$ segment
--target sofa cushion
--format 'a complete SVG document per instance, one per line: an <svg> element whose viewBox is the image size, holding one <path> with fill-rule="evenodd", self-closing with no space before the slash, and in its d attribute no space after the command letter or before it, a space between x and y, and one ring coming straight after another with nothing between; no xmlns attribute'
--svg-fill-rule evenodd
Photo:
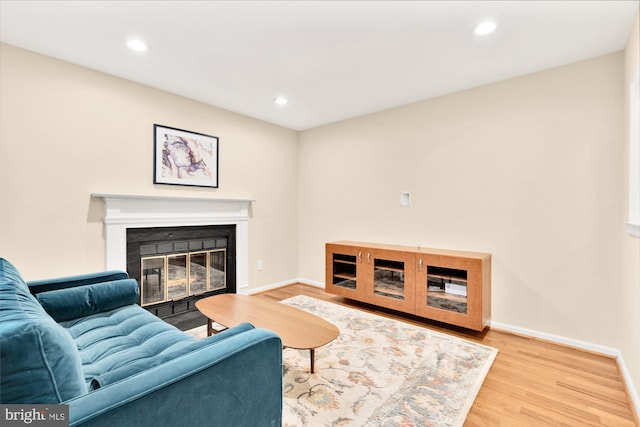
<svg viewBox="0 0 640 427"><path fill-rule="evenodd" d="M50 315L58 322L86 316L101 312L110 311L116 308L137 303L139 298L139 288L137 282L133 279L111 281L38 293L36 298L46 311Z"/></svg>
<svg viewBox="0 0 640 427"><path fill-rule="evenodd" d="M94 272L85 274L77 274L70 276L68 276L29 281L27 283L32 294L36 294L42 292L73 287L82 286L98 283L107 282L129 278L128 274L124 271L120 270L111 270L109 271Z"/></svg>
<svg viewBox="0 0 640 427"><path fill-rule="evenodd" d="M15 267L4 259L0 257L0 365L1 369L0 382L0 404L23 403L60 403L80 395L87 393L79 354L70 335L47 314L38 302L30 293L26 284Z"/></svg>
<svg viewBox="0 0 640 427"><path fill-rule="evenodd" d="M192 349L195 339L136 305L129 305L117 309L67 321L59 322L73 338L80 354L85 381L95 389L98 384L105 385L105 381L100 380L109 372L129 366L131 374L155 366Z"/></svg>
<svg viewBox="0 0 640 427"><path fill-rule="evenodd" d="M251 323L243 323L233 327L199 341L195 341L185 346L176 346L153 357L135 360L97 376L93 378L89 386L90 390L94 390L116 382L141 372L148 369L204 347L215 343L219 343L224 340L255 328Z"/></svg>

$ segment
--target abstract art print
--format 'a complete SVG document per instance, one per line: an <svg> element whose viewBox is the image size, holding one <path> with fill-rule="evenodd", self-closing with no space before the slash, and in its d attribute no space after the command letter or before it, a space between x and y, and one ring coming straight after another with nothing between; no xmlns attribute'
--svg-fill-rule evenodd
<svg viewBox="0 0 640 427"><path fill-rule="evenodd" d="M154 123L154 183L218 188L218 137L160 125Z"/></svg>

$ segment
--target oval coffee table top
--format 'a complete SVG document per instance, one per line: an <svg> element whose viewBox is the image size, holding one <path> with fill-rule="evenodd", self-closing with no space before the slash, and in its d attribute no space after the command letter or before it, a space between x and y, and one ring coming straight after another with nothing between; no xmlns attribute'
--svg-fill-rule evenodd
<svg viewBox="0 0 640 427"><path fill-rule="evenodd" d="M219 294L196 301L196 308L209 319L228 327L232 327L243 322L249 322L257 327L272 330L280 336L285 347L300 349L313 349L324 345L332 341L339 336L339 329L334 325L317 316L291 306L277 302L266 297L231 294Z"/></svg>

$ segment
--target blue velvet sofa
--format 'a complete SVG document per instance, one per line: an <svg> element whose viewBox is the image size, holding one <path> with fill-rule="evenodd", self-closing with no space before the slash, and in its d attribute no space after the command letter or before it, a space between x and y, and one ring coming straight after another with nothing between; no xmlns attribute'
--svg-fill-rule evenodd
<svg viewBox="0 0 640 427"><path fill-rule="evenodd" d="M199 341L152 315L138 305L138 284L123 272L112 271L37 282L25 282L15 267L0 257L0 404L69 404L70 426L250 426L281 426L282 410L282 346L280 338L272 332L255 328L247 323Z"/></svg>

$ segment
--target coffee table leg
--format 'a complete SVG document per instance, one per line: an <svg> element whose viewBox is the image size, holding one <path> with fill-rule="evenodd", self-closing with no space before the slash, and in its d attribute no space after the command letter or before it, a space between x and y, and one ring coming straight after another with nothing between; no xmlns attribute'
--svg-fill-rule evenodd
<svg viewBox="0 0 640 427"><path fill-rule="evenodd" d="M315 350L316 349L312 348L310 350L310 371L311 373L315 373Z"/></svg>
<svg viewBox="0 0 640 427"><path fill-rule="evenodd" d="M207 336L211 336L213 334L212 321L212 320L208 318L207 321Z"/></svg>

